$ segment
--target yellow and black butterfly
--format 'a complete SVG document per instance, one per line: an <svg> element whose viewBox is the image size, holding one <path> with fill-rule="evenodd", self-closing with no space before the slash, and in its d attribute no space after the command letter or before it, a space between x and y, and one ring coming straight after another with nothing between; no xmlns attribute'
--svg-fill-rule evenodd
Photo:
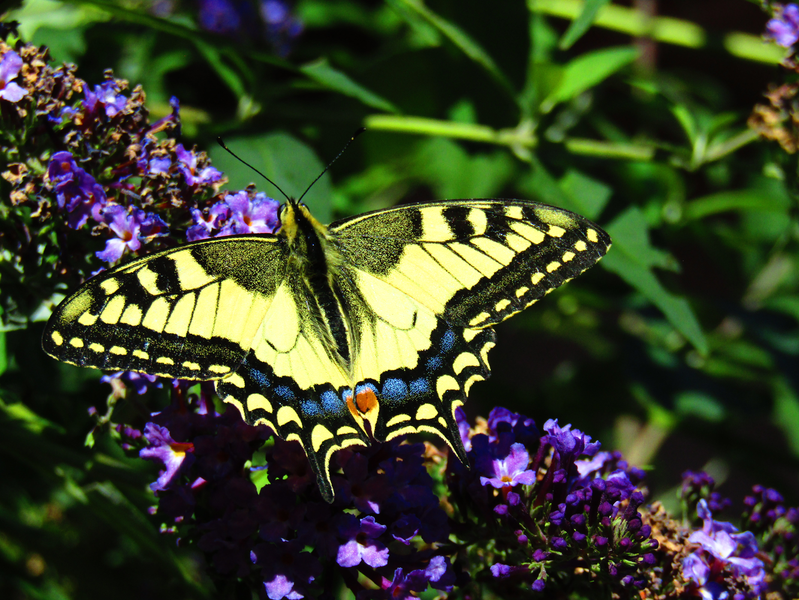
<svg viewBox="0 0 799 600"><path fill-rule="evenodd" d="M608 234L587 219L562 209L522 200L456 200L404 205L340 220L327 227L318 222L303 203L290 199L280 207L280 230L275 234L241 235L209 239L140 258L95 276L57 307L44 330L43 347L50 356L76 365L138 372L191 380L214 380L220 397L238 408L248 424L266 424L282 437L302 443L327 501L334 499L328 464L335 450L413 432L432 432L444 438L462 461L466 460L453 413L465 400L473 383L489 377L488 352L496 343L492 326L522 310L597 262L611 246Z"/></svg>

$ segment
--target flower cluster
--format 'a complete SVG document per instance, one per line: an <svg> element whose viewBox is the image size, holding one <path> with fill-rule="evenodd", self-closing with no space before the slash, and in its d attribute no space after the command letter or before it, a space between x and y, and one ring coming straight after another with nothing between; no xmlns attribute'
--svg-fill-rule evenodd
<svg viewBox="0 0 799 600"><path fill-rule="evenodd" d="M698 502L697 512L703 523L702 529L691 534L688 540L690 544L696 544L700 547L683 560L683 573L690 582L689 589L695 589L698 594L708 598L723 598L723 594L733 592L734 597L742 600L746 598L755 598L765 591L765 573L763 561L756 557L758 545L754 535L751 531L739 533L737 528L730 523L715 521L706 501L703 499Z"/></svg>
<svg viewBox="0 0 799 600"><path fill-rule="evenodd" d="M509 594L520 585L537 592L547 589L571 589L576 585L620 591L642 588L645 580L642 573L656 561L653 552L658 544L650 537L651 527L644 524L638 510L644 501L643 492L635 486L644 474L631 468L616 454L599 451L600 444L569 425L562 427L554 420L546 421L540 438L532 421L502 408L497 408L474 430L460 427L474 470L468 471L454 460L448 462L448 481L454 495L450 499L458 516L475 515L484 528L462 520L454 533L478 553L469 557L474 562L468 568L472 574L486 568L493 578L492 587ZM493 540L494 554L488 565L481 559L478 539L485 536Z"/></svg>
<svg viewBox="0 0 799 600"><path fill-rule="evenodd" d="M781 494L775 490L756 485L751 494L744 499L745 508L741 521L741 526L754 533L759 543L760 553L770 567L770 589L774 599L799 597L799 507L787 507Z"/></svg>
<svg viewBox="0 0 799 600"><path fill-rule="evenodd" d="M154 415L141 431L119 428L130 447L139 445L141 458L158 461L164 468L151 487L158 497L158 505L153 510L165 532L179 534L180 544L195 543L207 556L215 579L235 578L245 581L269 599L314 597L333 582L340 581L362 597L405 598L429 588L450 591L457 580L447 551L450 524L433 489L434 483L425 466L430 461L423 444L409 444L396 441L364 449L339 451L334 458L336 499L331 506L324 502L300 444L276 439L264 446L270 435L268 428L247 426L233 407L220 414L213 409L212 387L203 383L194 394L183 381L173 384L173 402L169 408Z"/></svg>
<svg viewBox="0 0 799 600"><path fill-rule="evenodd" d="M187 230L187 241L195 241L212 237L236 234L259 233L269 233L274 232L278 225L278 213L279 203L262 193L256 193L253 187L246 190L226 195L213 205L202 210L195 208L191 210L193 224Z"/></svg>

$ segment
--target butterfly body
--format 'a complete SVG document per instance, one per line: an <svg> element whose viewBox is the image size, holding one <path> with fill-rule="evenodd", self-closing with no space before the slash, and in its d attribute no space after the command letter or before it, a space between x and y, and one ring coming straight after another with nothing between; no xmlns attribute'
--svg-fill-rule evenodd
<svg viewBox="0 0 799 600"><path fill-rule="evenodd" d="M496 341L492 327L594 264L609 249L609 236L588 220L564 210L519 200L455 200L402 206L351 217L325 227L300 203L289 201L280 208L280 230L275 234L232 236L201 241L140 258L95 276L54 311L43 336L44 350L61 361L104 369L129 370L189 380L215 380L219 397L237 407L249 424L265 423L285 439L301 441L327 500L334 498L328 463L336 449L419 431L436 433L447 441L462 461L466 459L452 411L464 402L473 384L490 376L487 354Z"/></svg>

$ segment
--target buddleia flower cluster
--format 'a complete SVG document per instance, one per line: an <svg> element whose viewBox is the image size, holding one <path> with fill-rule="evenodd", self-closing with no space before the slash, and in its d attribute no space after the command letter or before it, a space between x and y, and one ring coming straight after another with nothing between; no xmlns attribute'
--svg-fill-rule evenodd
<svg viewBox="0 0 799 600"><path fill-rule="evenodd" d="M209 574L223 596L257 594L270 600L335 597L347 589L359 599L398 599L450 594L471 597L735 598L795 598L799 582L798 513L776 491L756 488L746 500L746 511L735 525L718 517L728 506L706 474L686 474L683 495L685 514L677 519L647 497L644 473L577 428L548 419L540 429L531 419L499 407L472 425L459 410L457 420L469 465L434 444L405 438L337 451L330 461L335 500L325 503L300 444L280 440L267 427L246 425L237 410L219 402L210 383L162 381L144 374L114 373L102 378L111 388L107 412L93 408L98 432L111 432L129 454L154 463L152 521L165 535L204 553ZM36 318L37 307L51 308L53 298L107 265L184 242L238 233L270 233L278 226L277 203L252 187L237 191L223 191L225 179L203 152L179 143L179 102L173 98L171 114L150 123L143 90L107 73L103 82L91 84L76 77L74 66L51 66L45 50L17 41L13 29L5 27L0 45L0 154L2 161L3 318L7 325ZM169 406L149 413L143 424L115 423L114 402L140 395L145 404L155 394L169 394Z"/></svg>

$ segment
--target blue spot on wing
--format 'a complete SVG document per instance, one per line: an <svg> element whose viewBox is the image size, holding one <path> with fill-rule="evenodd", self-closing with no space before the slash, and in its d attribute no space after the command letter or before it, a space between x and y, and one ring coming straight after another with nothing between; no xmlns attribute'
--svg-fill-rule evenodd
<svg viewBox="0 0 799 600"><path fill-rule="evenodd" d="M318 403L314 401L310 400L306 400L301 403L301 409L303 413L309 416L316 416L322 413L322 409Z"/></svg>
<svg viewBox="0 0 799 600"><path fill-rule="evenodd" d="M344 409L345 405L335 392L329 390L322 393L320 397L322 408L326 413L337 413Z"/></svg>
<svg viewBox="0 0 799 600"><path fill-rule="evenodd" d="M448 329L441 338L440 347L443 353L449 352L455 344L456 340L456 335L454 331L450 329Z"/></svg>
<svg viewBox="0 0 799 600"><path fill-rule="evenodd" d="M396 378L389 378L383 384L383 397L390 401L402 401L408 396L408 385L404 380Z"/></svg>
<svg viewBox="0 0 799 600"><path fill-rule="evenodd" d="M426 368L428 372L437 372L441 370L443 366L443 362L440 357L436 356L437 357L432 357L427 360L426 364Z"/></svg>
<svg viewBox="0 0 799 600"><path fill-rule="evenodd" d="M410 381L410 390L413 395L428 394L431 390L428 380L422 378Z"/></svg>
<svg viewBox="0 0 799 600"><path fill-rule="evenodd" d="M284 400L289 401L293 401L296 397L293 391L289 388L285 386L278 386L274 388L275 394Z"/></svg>

